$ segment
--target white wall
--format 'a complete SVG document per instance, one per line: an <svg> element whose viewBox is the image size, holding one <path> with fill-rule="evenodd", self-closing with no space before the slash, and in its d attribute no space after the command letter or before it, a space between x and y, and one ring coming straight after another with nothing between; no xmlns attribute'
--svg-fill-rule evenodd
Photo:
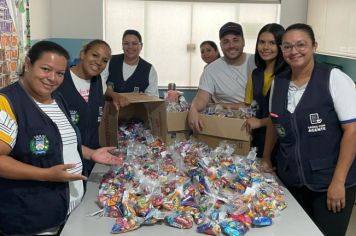
<svg viewBox="0 0 356 236"><path fill-rule="evenodd" d="M52 38L77 38L81 39L82 38L86 39L103 38L103 0L51 0L51 16Z"/></svg>
<svg viewBox="0 0 356 236"><path fill-rule="evenodd" d="M34 40L38 39L55 38L88 39L101 38L103 37L103 0L30 0L30 9L31 39Z"/></svg>
<svg viewBox="0 0 356 236"><path fill-rule="evenodd" d="M31 0L29 1L30 9L30 15L31 35L31 39L33 40L49 38L51 37L51 26L50 7L51 1L47 0Z"/></svg>
<svg viewBox="0 0 356 236"><path fill-rule="evenodd" d="M297 23L306 23L307 21L308 5L308 0L281 0L281 10L280 23L285 27L287 27L292 24Z"/></svg>
<svg viewBox="0 0 356 236"><path fill-rule="evenodd" d="M88 39L103 38L103 0L30 0L31 39L56 38ZM280 23L286 27L291 24L299 22L306 23L307 17L308 0L281 0L281 18Z"/></svg>

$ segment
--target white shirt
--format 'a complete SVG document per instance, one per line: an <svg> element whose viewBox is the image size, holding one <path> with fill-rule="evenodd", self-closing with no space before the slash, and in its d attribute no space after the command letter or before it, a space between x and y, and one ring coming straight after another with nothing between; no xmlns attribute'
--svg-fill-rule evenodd
<svg viewBox="0 0 356 236"><path fill-rule="evenodd" d="M159 96L158 87L158 76L156 71L153 65L152 64L149 74L149 84L145 91L146 94L152 96ZM137 67L137 63L136 65L130 65L124 62L123 65L123 77L125 81L133 74ZM104 93L105 93L107 85L106 84L109 74L109 70L108 70L110 62L108 62L106 67L102 73L101 73L103 84L105 83L105 88Z"/></svg>
<svg viewBox="0 0 356 236"><path fill-rule="evenodd" d="M237 66L228 64L223 58L219 58L213 62L208 65L204 70L201 76L199 84L199 89L206 91L213 96L216 100L216 102L223 103L235 103L244 102L246 86L248 77L252 72L255 67L254 56L247 53L245 61L242 65Z"/></svg>
<svg viewBox="0 0 356 236"><path fill-rule="evenodd" d="M356 120L356 90L354 81L347 75L337 68L333 68L330 73L330 80L329 87L330 93L334 103L334 107L337 114L338 118L341 123ZM287 108L289 112L293 113L301 98L306 88L307 84L300 87L298 87L292 83L290 83L288 94L288 104ZM273 96L274 84L273 81L271 88L271 92L270 96ZM269 105L271 111L271 101Z"/></svg>
<svg viewBox="0 0 356 236"><path fill-rule="evenodd" d="M88 102L89 98L90 90L91 81L89 80L82 79L75 74L71 71L70 72L71 76L76 89L86 102Z"/></svg>

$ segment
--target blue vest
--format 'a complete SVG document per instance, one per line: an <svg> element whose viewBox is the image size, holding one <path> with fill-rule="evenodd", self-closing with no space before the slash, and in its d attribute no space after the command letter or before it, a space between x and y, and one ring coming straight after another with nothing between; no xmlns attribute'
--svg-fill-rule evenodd
<svg viewBox="0 0 356 236"><path fill-rule="evenodd" d="M258 105L258 109L256 112L256 118L262 119L268 117L269 113L269 104L268 106L269 98L269 93L265 96L263 95L264 75L264 70L260 68L256 68L252 73L253 93L253 97L255 101L256 101ZM257 147L257 155L258 157L262 157L264 146L266 130L266 127L260 127L262 128L255 129L253 130L252 135L252 146Z"/></svg>
<svg viewBox="0 0 356 236"><path fill-rule="evenodd" d="M96 149L100 147L99 142L99 136L98 132L99 126L103 112L104 100L101 76L100 75L92 78L90 81L89 99L87 103L77 90L75 86L69 70L69 68L65 74L65 78L62 84L58 89L65 99L69 109L71 117L72 122L77 125L79 129L81 134L82 144L91 148Z"/></svg>
<svg viewBox="0 0 356 236"><path fill-rule="evenodd" d="M118 55L113 55L110 61L109 66L109 74L107 84L113 86L114 92L123 93L129 92L133 92L135 87L139 87L139 92L144 92L149 84L149 75L152 65L146 61L139 57L139 62L136 69L132 75L125 81L123 77L123 70L124 54L120 54Z"/></svg>
<svg viewBox="0 0 356 236"><path fill-rule="evenodd" d="M79 128L83 145L93 149L96 149L100 147L99 142L99 126L103 113L104 99L101 76L99 75L90 79L90 88L88 102L86 102L77 90L75 86L68 67L65 74L65 78L62 84L57 90L61 93L65 99L68 106L72 121ZM89 176L93 168L95 163L93 161L84 159L83 161L84 175Z"/></svg>
<svg viewBox="0 0 356 236"><path fill-rule="evenodd" d="M26 180L15 180L0 178L0 231L6 234L33 234L50 228L59 226L65 222L67 215L69 204L69 188L67 182L50 182ZM15 115L18 127L18 133L16 143L14 147L9 155L18 161L42 168L48 168L55 165L63 164L61 136L56 125L33 101L18 82L17 82L1 90L0 93L7 97ZM53 97L68 119L70 120L69 114L66 108L62 97L54 92ZM78 150L81 155L80 141L78 139Z"/></svg>
<svg viewBox="0 0 356 236"><path fill-rule="evenodd" d="M341 126L337 116L329 89L330 73L331 68L321 64L315 63L312 74L304 93L294 112L290 113L287 109L287 102L288 90L291 76L290 72L282 73L275 78L271 112L271 116L273 124L276 129L279 136L280 146L276 157L279 176L287 186L305 186L314 191L326 191L332 179L338 158L342 133ZM356 165L354 161L349 171L346 181L346 187L356 184Z"/></svg>

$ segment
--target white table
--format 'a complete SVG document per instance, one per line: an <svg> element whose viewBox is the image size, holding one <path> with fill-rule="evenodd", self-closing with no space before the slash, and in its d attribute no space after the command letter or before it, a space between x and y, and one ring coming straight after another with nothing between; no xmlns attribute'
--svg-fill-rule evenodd
<svg viewBox="0 0 356 236"><path fill-rule="evenodd" d="M87 191L81 204L70 216L60 236L113 236L110 232L113 225L114 225L115 219L107 217L88 217L87 214L100 210L99 209L95 202L98 194L98 186L103 174L107 172L108 167L106 166L96 164L87 185ZM313 236L321 236L323 235L317 227L296 201L287 189L284 189L285 193L285 198L288 204L287 208L283 210L279 216L273 218L273 223L271 226L260 228L251 228L246 234L246 236L287 236L300 236L304 235ZM123 236L138 236L142 235L147 236L188 236L199 236L204 235L196 232L196 224L190 229L177 229L163 224L150 226L143 226L134 231L124 233Z"/></svg>

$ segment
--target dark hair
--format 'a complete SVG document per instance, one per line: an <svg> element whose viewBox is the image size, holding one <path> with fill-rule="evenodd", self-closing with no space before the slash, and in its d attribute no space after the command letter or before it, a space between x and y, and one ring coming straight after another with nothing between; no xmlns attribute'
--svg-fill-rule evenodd
<svg viewBox="0 0 356 236"><path fill-rule="evenodd" d="M29 59L31 64L33 64L45 53L51 52L57 54L66 58L67 60L67 62L70 58L69 54L66 49L63 48L63 47L56 43L49 41L40 41L36 43L30 48L30 49L27 54L27 56Z"/></svg>
<svg viewBox="0 0 356 236"><path fill-rule="evenodd" d="M282 25L274 23L272 23L266 25L262 27L258 34L256 43L255 56L255 63L257 67L262 67L264 70L266 66L266 63L261 57L258 52L258 44L260 35L265 32L268 32L272 34L274 38L275 42L277 46L277 54L274 67L274 74L278 74L280 72L284 70L287 65L284 60L280 46L282 42L282 38L285 31L284 27Z"/></svg>
<svg viewBox="0 0 356 236"><path fill-rule="evenodd" d="M140 33L136 30L132 29L129 29L125 31L123 35L122 40L123 40L126 35L134 35L138 38L140 43L142 43L142 38Z"/></svg>
<svg viewBox="0 0 356 236"><path fill-rule="evenodd" d="M220 53L216 44L214 41L206 40L207 41L203 41L200 45L200 49L204 44L207 44L211 46L214 50L218 52L218 58L222 57L220 55Z"/></svg>
<svg viewBox="0 0 356 236"><path fill-rule="evenodd" d="M47 41L43 40L45 41L40 41L34 44L29 50L27 54L27 58L28 57L31 64L35 64L34 63L41 58L44 53L54 53L61 56L65 57L67 61L68 62L70 58L69 54L66 49L63 48L63 47L56 43L49 41ZM23 76L25 70L26 69L22 68L22 73L21 71L20 76Z"/></svg>
<svg viewBox="0 0 356 236"><path fill-rule="evenodd" d="M87 53L91 48L97 45L104 44L102 45L106 45L111 51L111 48L108 43L103 40L99 39L94 39L96 40L93 40L88 43L82 47L81 52Z"/></svg>
<svg viewBox="0 0 356 236"><path fill-rule="evenodd" d="M311 40L313 45L315 45L316 42L314 32L311 26L307 24L301 23L295 23L297 24L293 24L288 27L287 28L285 32L287 32L293 30L299 30L303 31L309 36Z"/></svg>

